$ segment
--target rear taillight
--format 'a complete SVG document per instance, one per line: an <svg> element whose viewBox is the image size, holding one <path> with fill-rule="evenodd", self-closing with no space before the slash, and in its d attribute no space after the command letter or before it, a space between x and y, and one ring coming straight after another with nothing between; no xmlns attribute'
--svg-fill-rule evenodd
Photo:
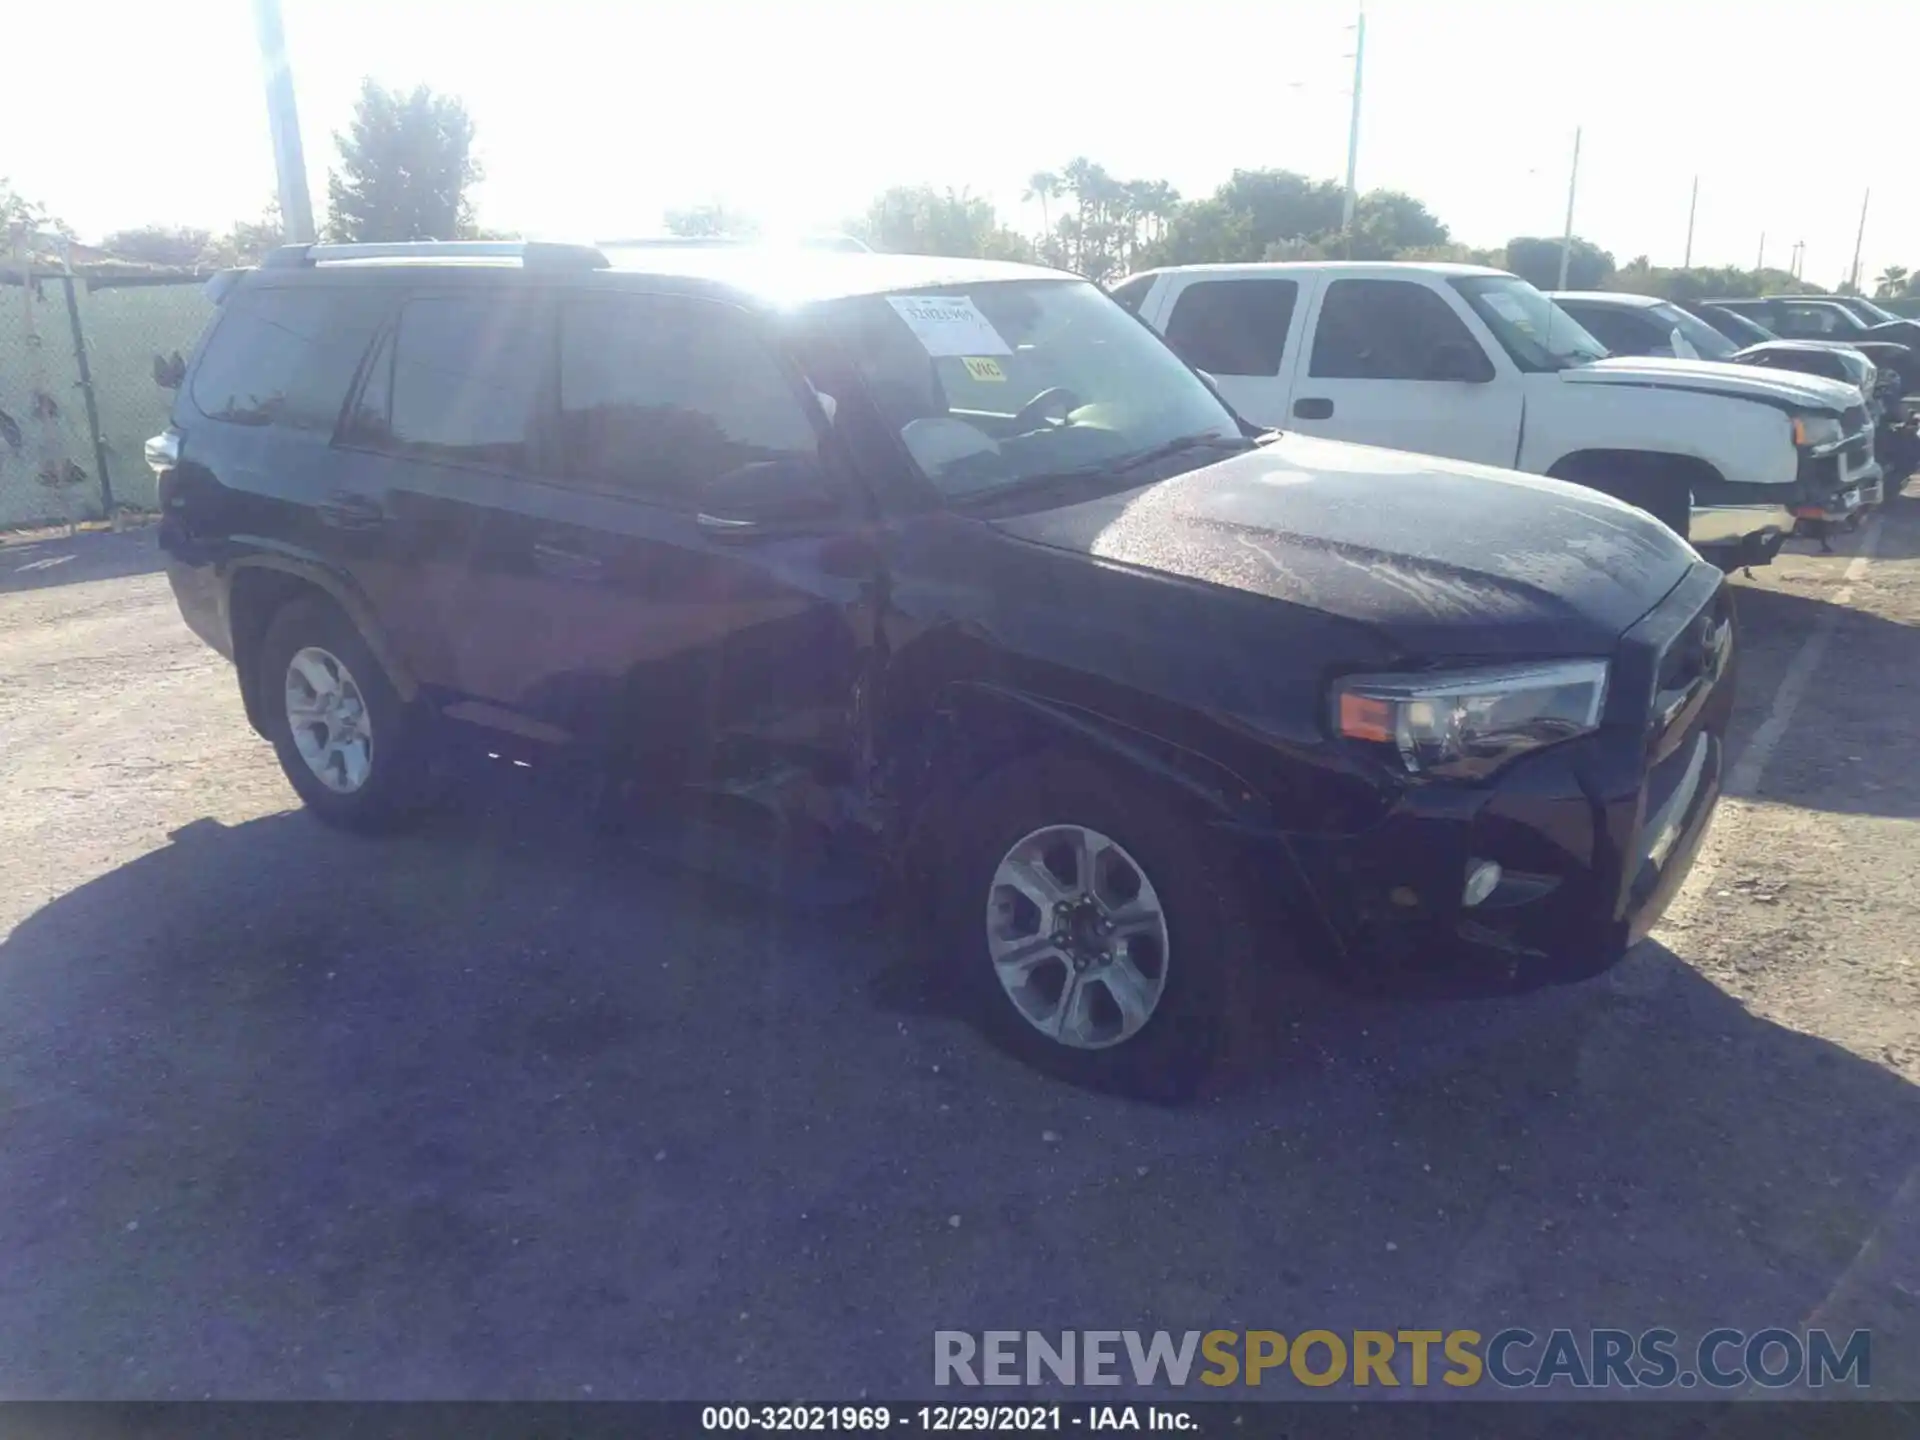
<svg viewBox="0 0 1920 1440"><path fill-rule="evenodd" d="M170 428L146 440L144 444L144 454L146 462L156 475L163 475L174 468L180 460L182 436L176 429Z"/></svg>

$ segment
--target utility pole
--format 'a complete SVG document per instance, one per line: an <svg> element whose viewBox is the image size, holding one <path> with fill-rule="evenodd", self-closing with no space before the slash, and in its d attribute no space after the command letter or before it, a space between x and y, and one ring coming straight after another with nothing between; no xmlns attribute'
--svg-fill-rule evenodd
<svg viewBox="0 0 1920 1440"><path fill-rule="evenodd" d="M1756 272L1764 270L1764 262L1766 238L1766 234L1763 230L1760 237L1758 256L1756 262Z"/></svg>
<svg viewBox="0 0 1920 1440"><path fill-rule="evenodd" d="M1557 289L1566 290L1571 250L1572 230L1582 130L1576 127L1570 176L1568 200Z"/></svg>
<svg viewBox="0 0 1920 1440"><path fill-rule="evenodd" d="M1357 15L1347 164L1342 226L1345 244L1345 257L1351 260L1356 200L1356 171L1361 112L1365 30L1364 7Z"/></svg>
<svg viewBox="0 0 1920 1440"><path fill-rule="evenodd" d="M1692 193L1690 201L1686 243L1683 259L1683 268L1691 268L1691 249L1694 235L1698 193L1698 175L1693 180Z"/></svg>
<svg viewBox="0 0 1920 1440"><path fill-rule="evenodd" d="M1870 188L1864 196L1849 280L1850 287L1856 292L1859 288L1859 281L1861 253L1870 194Z"/></svg>
<svg viewBox="0 0 1920 1440"><path fill-rule="evenodd" d="M286 238L291 243L309 243L316 239L290 66L287 59L279 0L254 0L255 20L266 91L269 123L277 176L279 202Z"/></svg>

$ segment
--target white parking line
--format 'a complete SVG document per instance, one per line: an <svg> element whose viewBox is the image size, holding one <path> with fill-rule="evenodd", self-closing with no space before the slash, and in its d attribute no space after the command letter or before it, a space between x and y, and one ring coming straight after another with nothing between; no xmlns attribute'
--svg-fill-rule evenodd
<svg viewBox="0 0 1920 1440"><path fill-rule="evenodd" d="M1714 889L1725 866L1724 855L1739 851L1748 820L1745 807L1737 803L1757 795L1767 768L1813 678L1857 584L1866 576L1881 531L1882 519L1877 513L1860 529L1860 547L1843 572L1842 583L1791 660L1766 715L1724 782L1722 800L1706 840L1689 876L1664 915L1660 928L1686 928L1703 898ZM1626 992L1641 989L1648 977L1634 973L1638 967L1622 965L1614 970L1616 987Z"/></svg>

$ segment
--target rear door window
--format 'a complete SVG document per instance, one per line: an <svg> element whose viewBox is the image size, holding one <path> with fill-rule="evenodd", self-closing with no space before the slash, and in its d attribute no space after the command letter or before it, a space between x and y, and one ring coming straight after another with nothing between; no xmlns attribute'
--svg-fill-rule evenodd
<svg viewBox="0 0 1920 1440"><path fill-rule="evenodd" d="M1562 300L1560 307L1612 354L1625 356L1648 355L1660 350L1666 339L1658 327L1644 319L1635 311L1608 305L1590 305Z"/></svg>
<svg viewBox="0 0 1920 1440"><path fill-rule="evenodd" d="M1279 373L1298 295L1298 285L1294 280L1273 278L1239 278L1195 281L1182 288L1164 329L1168 345L1192 366L1216 376L1275 377Z"/></svg>
<svg viewBox="0 0 1920 1440"><path fill-rule="evenodd" d="M1797 304L1787 303L1778 307L1781 318L1780 333L1793 336L1823 338L1848 333L1851 329L1838 306Z"/></svg>
<svg viewBox="0 0 1920 1440"><path fill-rule="evenodd" d="M529 446L545 382L550 341L539 307L522 296L474 295L414 296L401 307L388 370L382 371L378 356L356 411L356 424L385 449L437 462L516 471L532 469ZM376 408L379 388L387 389L387 415L383 426Z"/></svg>
<svg viewBox="0 0 1920 1440"><path fill-rule="evenodd" d="M1149 274L1132 278L1115 287L1109 292L1112 298L1131 313L1138 315L1158 276Z"/></svg>
<svg viewBox="0 0 1920 1440"><path fill-rule="evenodd" d="M360 361L380 322L383 303L378 294L329 287L243 288L229 298L190 383L193 403L207 417L224 422L332 432Z"/></svg>
<svg viewBox="0 0 1920 1440"><path fill-rule="evenodd" d="M1485 379L1493 379L1492 365L1470 331L1441 296L1418 282L1376 279L1342 279L1330 284L1320 309L1310 360L1310 375L1321 379L1432 380L1436 353L1442 345L1462 345L1485 366Z"/></svg>

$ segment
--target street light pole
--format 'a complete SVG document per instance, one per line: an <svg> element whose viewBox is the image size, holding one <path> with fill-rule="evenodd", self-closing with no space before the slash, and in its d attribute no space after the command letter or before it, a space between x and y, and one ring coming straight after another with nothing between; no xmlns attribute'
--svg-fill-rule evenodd
<svg viewBox="0 0 1920 1440"><path fill-rule="evenodd" d="M290 67L287 60L279 0L254 0L255 20L266 91L269 123L276 169L279 201L285 236L289 243L310 243L316 238Z"/></svg>
<svg viewBox="0 0 1920 1440"><path fill-rule="evenodd" d="M1346 258L1352 259L1353 231L1356 203L1356 174L1361 108L1365 31L1365 17L1363 7L1357 16L1348 149L1342 229L1344 235Z"/></svg>
<svg viewBox="0 0 1920 1440"><path fill-rule="evenodd" d="M1850 287L1857 292L1859 288L1859 282L1861 251L1870 193L1870 188L1863 197L1861 213L1849 281Z"/></svg>
<svg viewBox="0 0 1920 1440"><path fill-rule="evenodd" d="M1690 202L1686 242L1683 260L1683 268L1691 268L1691 251L1694 235L1698 193L1698 176L1694 177Z"/></svg>
<svg viewBox="0 0 1920 1440"><path fill-rule="evenodd" d="M1572 229L1582 130L1576 127L1569 185L1569 190L1557 289L1566 290L1571 250Z"/></svg>

